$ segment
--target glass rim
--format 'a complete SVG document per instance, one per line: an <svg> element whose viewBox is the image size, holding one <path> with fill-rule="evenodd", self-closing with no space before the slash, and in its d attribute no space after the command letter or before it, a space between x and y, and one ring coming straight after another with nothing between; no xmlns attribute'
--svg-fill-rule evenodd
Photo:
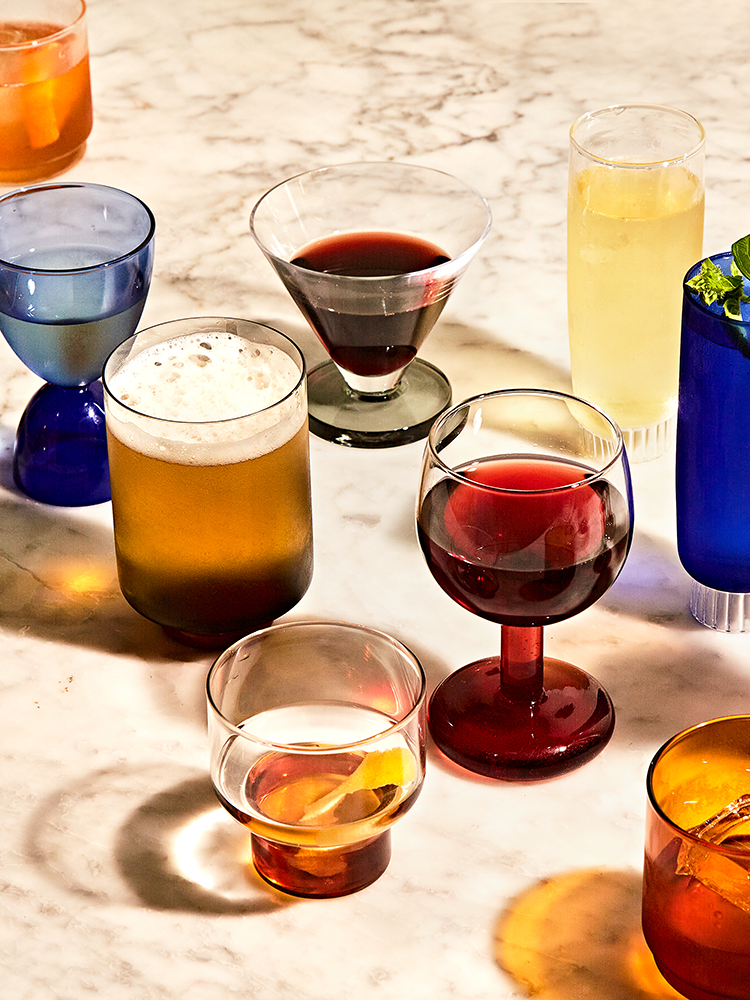
<svg viewBox="0 0 750 1000"><path fill-rule="evenodd" d="M691 159L704 148L706 140L706 134L703 125L695 116L681 109L666 105L643 102L633 102L604 106L584 113L577 118L570 127L569 134L571 145L581 154L600 164L625 169L653 169L681 163ZM640 109L661 112L691 122L697 126L699 131L699 139L689 150L679 155L651 161L637 162L602 156L590 151L576 138L576 131L583 123L607 114L624 111L630 109Z"/></svg>
<svg viewBox="0 0 750 1000"><path fill-rule="evenodd" d="M690 299L691 305L700 310L707 316L720 323L745 328L750 326L750 319L734 319L727 316L722 312L716 313L702 301L700 294L687 285L688 279L698 271L706 260L714 262L720 259L729 259L733 257L732 249L713 254L703 258L690 266L683 279L683 294Z"/></svg>
<svg viewBox="0 0 750 1000"><path fill-rule="evenodd" d="M148 245L155 235L156 221L154 214L147 204L137 196L120 188L95 183L70 181L72 182L53 182L19 188L0 196L0 208L13 200L27 197L36 193L64 189L82 189L116 193L136 203L142 207L148 220L148 233L133 248L98 264L64 268L57 268L21 265L8 260L0 254L0 266L27 275L67 275L89 273L113 266L135 256Z"/></svg>
<svg viewBox="0 0 750 1000"><path fill-rule="evenodd" d="M305 358L300 348L290 337L267 324L249 319L214 315L177 318L142 328L120 343L108 356L103 366L101 380L105 395L123 409L141 418L146 418L167 425L193 425L200 426L228 424L235 421L254 417L277 407L297 394L305 382L307 373ZM136 340L144 335L169 327L190 323L213 323L245 324L271 331L293 348L294 354L290 356L300 364L299 376L294 385L282 396L273 402L257 409L218 419L179 419L161 416L142 411L122 401L112 390L107 380L109 364L116 354L134 344ZM158 343L191 335L197 331L193 330L170 337L166 337ZM234 331L218 330L201 331L211 333L216 332L235 332Z"/></svg>
<svg viewBox="0 0 750 1000"><path fill-rule="evenodd" d="M426 273L441 274L445 271L459 270L466 258L471 258L486 239L492 226L492 213L488 200L474 186L450 173L436 168L396 161L351 161L351 162L327 165L300 172L284 179L266 191L255 203L250 213L249 222L250 232L261 251L274 260L288 267L305 270L292 262L274 253L258 235L255 228L255 216L263 202L286 185L305 177L311 177L339 170L343 171L355 168L392 168L416 172L426 172L452 180L463 187L481 201L486 213L485 226L480 235L460 253L439 264L418 270L387 275L367 276L340 275L323 272L312 272L317 280L341 282L342 280L364 284L371 284L384 281L407 280ZM364 231L360 230L338 229L335 235ZM367 232L393 232L394 230L378 230L373 228ZM404 235L409 235L409 230L403 230Z"/></svg>
<svg viewBox="0 0 750 1000"><path fill-rule="evenodd" d="M742 849L714 843L686 830L678 823L670 818L656 800L653 786L656 769L670 750L700 731L716 725L741 721L750 724L750 713L717 717L689 727L674 735L663 743L653 756L649 765L646 776L646 787L648 802L657 817L679 836L704 849L731 857L740 857L746 860L750 854L750 848Z"/></svg>
<svg viewBox="0 0 750 1000"><path fill-rule="evenodd" d="M304 619L296 621L284 622L255 631L241 638L219 654L208 670L205 685L207 703L209 708L230 734L257 745L277 750L292 751L303 756L325 756L335 752L356 749L407 727L420 712L426 700L427 684L424 668L415 653L402 642L389 634L369 626L337 620ZM249 641L257 642L266 635L282 631L290 631L311 626L332 627L348 631L362 633L384 640L402 654L403 658L414 666L419 685L412 707L403 716L384 729L359 740L331 745L314 747L276 742L261 738L237 726L228 720L216 703L212 690L212 681L227 659Z"/></svg>
<svg viewBox="0 0 750 1000"><path fill-rule="evenodd" d="M70 32L78 26L84 20L87 10L87 5L86 0L77 0L81 8L75 18L62 27L57 31L43 37L22 42L5 44L0 44L0 55L4 52L12 52L40 47L53 41Z"/></svg>
<svg viewBox="0 0 750 1000"><path fill-rule="evenodd" d="M437 417L428 434L426 448L434 464L451 477L476 489L482 489L497 495L527 495L559 493L585 486L604 478L620 459L625 452L625 445L623 433L615 421L597 405L565 392L553 390L526 388L509 388L480 393L452 406ZM513 489L478 482L446 464L440 457L437 442L438 434L449 420L457 416L462 409L468 410L474 405L488 399L512 396L516 395L546 397L583 405L604 419L613 431L613 443L617 445L615 453L599 471L592 472L573 483L560 486L532 489ZM458 428L459 432L465 424L465 419Z"/></svg>

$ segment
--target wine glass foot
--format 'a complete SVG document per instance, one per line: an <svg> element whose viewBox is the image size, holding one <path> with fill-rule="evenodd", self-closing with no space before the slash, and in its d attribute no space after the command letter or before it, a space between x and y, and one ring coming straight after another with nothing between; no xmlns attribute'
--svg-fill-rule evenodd
<svg viewBox="0 0 750 1000"><path fill-rule="evenodd" d="M97 381L87 386L77 387L61 387L48 382L35 393L23 413L17 430L13 462L14 480L21 490L36 501L59 506L85 506L101 503L110 499L110 488L102 384Z"/></svg>
<svg viewBox="0 0 750 1000"><path fill-rule="evenodd" d="M512 700L501 693L500 659L492 656L467 665L445 679L433 693L428 710L429 729L436 746L452 761L465 769L487 777L509 781L536 781L558 776L578 768L592 759L607 745L614 728L614 708L608 694L593 677L571 664L552 658L544 659L544 691L535 703Z"/></svg>
<svg viewBox="0 0 750 1000"><path fill-rule="evenodd" d="M348 386L332 361L327 361L313 369L308 376L308 401L310 430L319 437L348 447L371 448L392 447L417 441L426 437L435 419L451 403L452 391L446 376L432 365L417 358L407 366L396 389L382 397L361 397Z"/></svg>

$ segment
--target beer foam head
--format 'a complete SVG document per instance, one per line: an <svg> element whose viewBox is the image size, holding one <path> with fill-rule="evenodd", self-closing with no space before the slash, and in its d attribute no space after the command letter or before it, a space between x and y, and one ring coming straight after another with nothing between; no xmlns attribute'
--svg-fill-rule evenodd
<svg viewBox="0 0 750 1000"><path fill-rule="evenodd" d="M196 464L215 464L245 460L278 448L298 430L306 418L304 404L293 391L300 380L300 369L284 351L272 345L253 342L233 333L212 331L191 334L156 343L133 355L107 381L108 395L123 405L112 404L107 411L108 426L118 438L133 449L162 459Z"/></svg>

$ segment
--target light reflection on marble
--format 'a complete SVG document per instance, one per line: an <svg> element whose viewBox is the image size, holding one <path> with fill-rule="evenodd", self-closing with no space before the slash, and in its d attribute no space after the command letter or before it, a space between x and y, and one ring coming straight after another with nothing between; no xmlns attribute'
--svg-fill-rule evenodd
<svg viewBox="0 0 750 1000"><path fill-rule="evenodd" d="M672 455L634 471L638 531L626 570L596 607L547 631L548 652L589 668L610 689L619 715L614 738L604 753L586 768L546 785L512 786L460 777L432 754L424 795L395 833L393 860L382 880L355 897L323 902L288 901L247 873L244 833L216 808L208 786L203 691L209 657L174 645L129 609L116 587L109 506L70 511L39 506L14 492L9 468L13 434L20 412L39 383L1 343L0 353L0 637L2 702L0 844L0 944L6 1000L159 1000L404 999L508 1000L533 993L542 1000L641 1000L668 995L638 949L637 903L647 763L658 745L685 725L750 707L750 637L716 635L694 624L687 610L689 584L675 556ZM89 0L89 26L96 118L86 157L66 177L123 187L144 199L157 215L156 271L142 326L185 315L222 313L264 320L295 337L312 360L322 353L249 236L246 219L257 196L287 175L329 162L391 158L434 166L462 176L490 198L494 228L421 353L449 373L456 398L503 385L568 386L565 305L565 210L568 126L585 109L625 99L677 104L701 118L708 132L706 254L750 230L746 129L750 100L748 19L705 16L705 4L499 2L489 0ZM371 624L397 635L421 656L431 685L466 661L495 652L498 631L452 604L430 578L416 544L412 517L422 445L378 452L353 451L312 440L316 570L311 590L288 618L339 618ZM513 913L534 975L509 953L503 934ZM530 901L541 900L538 921L524 922Z"/></svg>

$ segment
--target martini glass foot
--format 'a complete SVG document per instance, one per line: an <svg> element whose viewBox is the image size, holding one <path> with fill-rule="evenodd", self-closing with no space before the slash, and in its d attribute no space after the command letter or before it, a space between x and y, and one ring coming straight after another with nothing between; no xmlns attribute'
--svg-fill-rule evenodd
<svg viewBox="0 0 750 1000"><path fill-rule="evenodd" d="M430 732L437 747L453 762L470 771L492 778L513 781L541 780L569 772L593 759L609 742L615 723L614 708L607 692L586 672L564 661L545 656L543 692L535 702L516 700L501 692L501 667L499 657L489 657L469 664L445 679L432 695L428 713Z"/></svg>
<svg viewBox="0 0 750 1000"><path fill-rule="evenodd" d="M349 447L370 448L393 447L424 439L437 416L450 405L452 393L447 377L434 366L417 358L408 365L395 389L387 393L373 395L358 393L349 387L333 362L327 361L313 369L308 375L308 401L310 430L321 438Z"/></svg>

